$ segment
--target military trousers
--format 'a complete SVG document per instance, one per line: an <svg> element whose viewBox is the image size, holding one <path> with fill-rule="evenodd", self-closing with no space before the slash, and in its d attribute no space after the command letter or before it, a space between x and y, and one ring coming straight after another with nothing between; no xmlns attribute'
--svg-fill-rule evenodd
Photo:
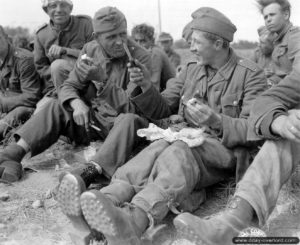
<svg viewBox="0 0 300 245"><path fill-rule="evenodd" d="M0 140L2 140L10 130L18 126L26 121L30 117L33 112L35 108L33 107L18 106L11 111L6 114L0 121Z"/></svg>
<svg viewBox="0 0 300 245"><path fill-rule="evenodd" d="M207 138L205 142L199 147L189 148L187 144L181 141L170 143L164 140L159 140L151 144L117 170L113 176L110 184L100 190L118 206L125 202L130 202L139 207L151 215L154 219L158 221L164 218L170 209L179 205L191 194L194 189L200 189L218 182L226 178L234 173L236 161L233 152L222 145L218 139L212 138Z"/></svg>
<svg viewBox="0 0 300 245"><path fill-rule="evenodd" d="M97 140L106 138L100 149L92 160L99 164L103 169L107 176L107 177L111 177L117 168L121 165L126 162L132 150L141 139L136 136L136 132L138 128L148 127L148 120L145 119L134 114L120 114L116 119L114 125L111 125L108 131L111 129L110 133L106 136L91 126L89 134L87 133L84 127L76 124L73 119L72 112L63 108L57 100L51 100L40 112L36 114L30 119L16 132L15 137L17 138L22 138L29 144L32 156L39 154L45 150L58 140L60 135L64 135L75 141L78 144L88 144L88 140ZM91 113L91 119L97 128L103 128L103 127L94 113Z"/></svg>
<svg viewBox="0 0 300 245"><path fill-rule="evenodd" d="M266 141L256 156L240 182L239 181L235 195L241 197L249 202L256 212L260 225L264 225L274 208L275 208L279 193L282 186L290 177L294 169L300 163L300 144L286 140L281 140L277 141Z"/></svg>

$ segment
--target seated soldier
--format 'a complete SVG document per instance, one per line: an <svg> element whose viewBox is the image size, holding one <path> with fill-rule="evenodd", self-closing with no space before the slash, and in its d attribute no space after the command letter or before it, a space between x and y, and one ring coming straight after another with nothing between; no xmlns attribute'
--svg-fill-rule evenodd
<svg viewBox="0 0 300 245"><path fill-rule="evenodd" d="M0 141L2 141L9 131L27 120L33 112L38 101L41 97L41 85L39 76L34 66L33 56L32 53L24 49L15 47L9 42L8 37L0 25L0 85L1 89L0 96Z"/></svg>
<svg viewBox="0 0 300 245"><path fill-rule="evenodd" d="M80 53L80 51L87 42L92 41L93 37L93 30L91 18L89 16L81 15L73 16L71 13L73 8L73 4L71 0L43 0L42 8L46 12L50 19L49 23L41 26L36 32L34 43L34 59L36 68L38 72L43 80L43 95L48 94L38 104L36 113L44 107L51 99L55 94L54 86L57 91L60 86L68 77L68 75L73 68Z"/></svg>
<svg viewBox="0 0 300 245"><path fill-rule="evenodd" d="M59 96L60 101L54 100L47 105L45 109L36 114L15 133L17 143L9 145L0 154L0 179L11 182L16 181L21 177L22 169L21 160L27 152L31 152L31 157L39 154L56 142L60 135L68 136L77 143L86 144L92 139L104 139L108 134L111 128L115 126L96 155L90 163L85 164L75 171L88 186L94 178L102 173L107 177L111 177L118 166L124 163L134 147L134 143L138 143L136 132L137 128L148 126L148 120L138 115L143 113L135 105L135 101L128 96L137 86L141 89L136 83L129 81L127 64L129 60L123 46L127 46L133 58L151 69L151 62L149 53L127 36L127 24L125 16L118 9L111 7L105 7L96 12L93 21L95 40L86 44L79 55L84 55L87 59L79 59L66 81L62 85Z"/></svg>
<svg viewBox="0 0 300 245"><path fill-rule="evenodd" d="M173 40L172 36L169 33L161 32L158 38L158 44L164 51L167 55L170 61L173 65L175 69L179 66L181 62L181 58L179 54L173 50L175 49L172 48L173 44Z"/></svg>
<svg viewBox="0 0 300 245"><path fill-rule="evenodd" d="M130 69L131 82L138 82L144 89L137 89L133 91L132 96L137 106L149 118L154 118L158 119L167 117L174 113L179 106L178 113L190 127L204 127L208 130L203 144L190 148L187 143L179 140L172 143L162 139L151 144L122 166L117 169L110 184L99 191L85 191L85 186L77 176L68 174L62 179L58 194L61 207L66 207L70 210L75 210L73 217L86 223L92 228L103 233L110 245L129 244L142 244L140 238L149 225L160 221L167 215L168 211L179 205L191 194L194 189L201 189L225 179L232 175L239 164L243 164L248 155L258 148L255 141L251 144L246 140L248 125L247 120L252 105L257 96L266 89L266 80L262 70L254 63L236 56L235 52L229 47L236 28L226 16L212 8L205 7L201 9L202 16L193 20L192 26L193 32L192 37L191 50L197 58L197 62L188 63L178 78L183 84L183 89L176 87L176 83L168 83L166 90L159 94L152 84L149 72L141 65Z"/></svg>
<svg viewBox="0 0 300 245"><path fill-rule="evenodd" d="M210 219L203 219L188 213L182 213L173 221L177 229L183 231L187 238L196 243L212 245L219 244L233 244L233 238L239 235L242 230L252 225L253 218L257 216L260 227L265 224L275 207L281 187L291 177L291 183L294 188L300 188L300 65L300 29L292 25L289 19L291 6L287 0L260 0L258 2L266 24L269 30L278 34L274 44L274 54L280 54L280 58L276 57L274 61L279 71L289 71L279 83L258 97L253 106L249 120L248 140L256 140L262 138L268 139L264 144L245 173L242 179L238 184L234 196L226 209ZM292 62L286 62L289 58Z"/></svg>
<svg viewBox="0 0 300 245"><path fill-rule="evenodd" d="M134 40L143 47L151 53L152 66L151 75L151 80L154 85L159 91L163 91L166 87L166 82L171 78L175 77L175 70L168 58L166 54L158 47L154 45L154 28L145 24L141 24L136 26L132 30L131 35Z"/></svg>

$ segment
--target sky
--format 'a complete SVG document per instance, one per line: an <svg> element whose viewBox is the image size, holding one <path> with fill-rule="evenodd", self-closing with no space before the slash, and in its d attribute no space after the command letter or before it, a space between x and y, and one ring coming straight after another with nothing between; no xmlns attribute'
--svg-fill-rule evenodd
<svg viewBox="0 0 300 245"><path fill-rule="evenodd" d="M238 30L235 34L234 41L244 40L253 41L257 41L257 28L264 24L263 19L256 5L256 0L73 0L74 7L73 14L85 14L93 17L94 13L102 7L109 6L114 6L121 10L125 15L127 19L129 33L133 26L138 24L145 23L154 26L157 34L159 31L159 25L158 4L160 1L161 11L161 31L169 32L175 40L181 38L182 29L191 19L191 13L201 7L213 7L225 14L236 25ZM41 0L0 0L0 25L15 27L20 26L29 28L32 33L40 26L49 21L49 16L41 9ZM300 26L300 0L290 0L292 7L291 16L291 20L294 25Z"/></svg>

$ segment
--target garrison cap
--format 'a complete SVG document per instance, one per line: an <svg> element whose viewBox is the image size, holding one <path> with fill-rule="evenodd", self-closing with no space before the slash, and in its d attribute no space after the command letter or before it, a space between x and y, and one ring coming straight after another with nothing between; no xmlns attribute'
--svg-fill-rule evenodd
<svg viewBox="0 0 300 245"><path fill-rule="evenodd" d="M123 22L127 27L127 22L124 14L119 10L115 7L111 7L109 6L99 9L95 14L93 20L93 28L95 33L104 33L115 30L116 29L120 27Z"/></svg>
<svg viewBox="0 0 300 245"><path fill-rule="evenodd" d="M213 8L207 7L202 7L195 11L192 15L193 19L192 24L192 29L198 30L215 34L225 39L230 42L233 41L233 36L236 31L237 30L235 25L223 14L217 10Z"/></svg>
<svg viewBox="0 0 300 245"><path fill-rule="evenodd" d="M73 2L70 0L42 0L42 6L43 10L47 13L47 8L50 3L59 2L64 2L68 4L72 7L73 7Z"/></svg>
<svg viewBox="0 0 300 245"><path fill-rule="evenodd" d="M192 30L191 25L192 25L192 21L191 20L188 24L187 23L183 29L182 34L182 38L186 40L187 41L189 40L192 34Z"/></svg>
<svg viewBox="0 0 300 245"><path fill-rule="evenodd" d="M172 41L173 40L172 36L168 33L164 32L162 32L159 34L158 41Z"/></svg>

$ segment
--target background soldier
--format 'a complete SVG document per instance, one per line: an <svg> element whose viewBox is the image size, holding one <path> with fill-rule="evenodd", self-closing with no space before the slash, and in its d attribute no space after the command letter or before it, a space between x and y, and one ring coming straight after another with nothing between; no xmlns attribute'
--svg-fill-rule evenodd
<svg viewBox="0 0 300 245"><path fill-rule="evenodd" d="M34 111L36 103L41 97L41 85L39 76L35 69L33 59L33 55L30 51L23 49L14 47L9 41L7 36L2 27L0 25L0 85L1 89L0 96L0 140L2 140L11 129L26 121Z"/></svg>
<svg viewBox="0 0 300 245"><path fill-rule="evenodd" d="M179 66L181 62L181 58L179 54L175 52L173 48L172 49L173 44L173 40L172 36L168 33L163 32L159 34L158 41L158 45L164 50L168 57L171 62L175 68L175 69Z"/></svg>
<svg viewBox="0 0 300 245"><path fill-rule="evenodd" d="M166 87L166 82L171 78L175 77L176 74L173 66L166 55L161 49L154 45L154 28L145 24L141 24L136 26L132 29L131 35L134 40L143 47L148 50L151 54L152 65L151 76L151 80L154 85L159 91L163 91Z"/></svg>

